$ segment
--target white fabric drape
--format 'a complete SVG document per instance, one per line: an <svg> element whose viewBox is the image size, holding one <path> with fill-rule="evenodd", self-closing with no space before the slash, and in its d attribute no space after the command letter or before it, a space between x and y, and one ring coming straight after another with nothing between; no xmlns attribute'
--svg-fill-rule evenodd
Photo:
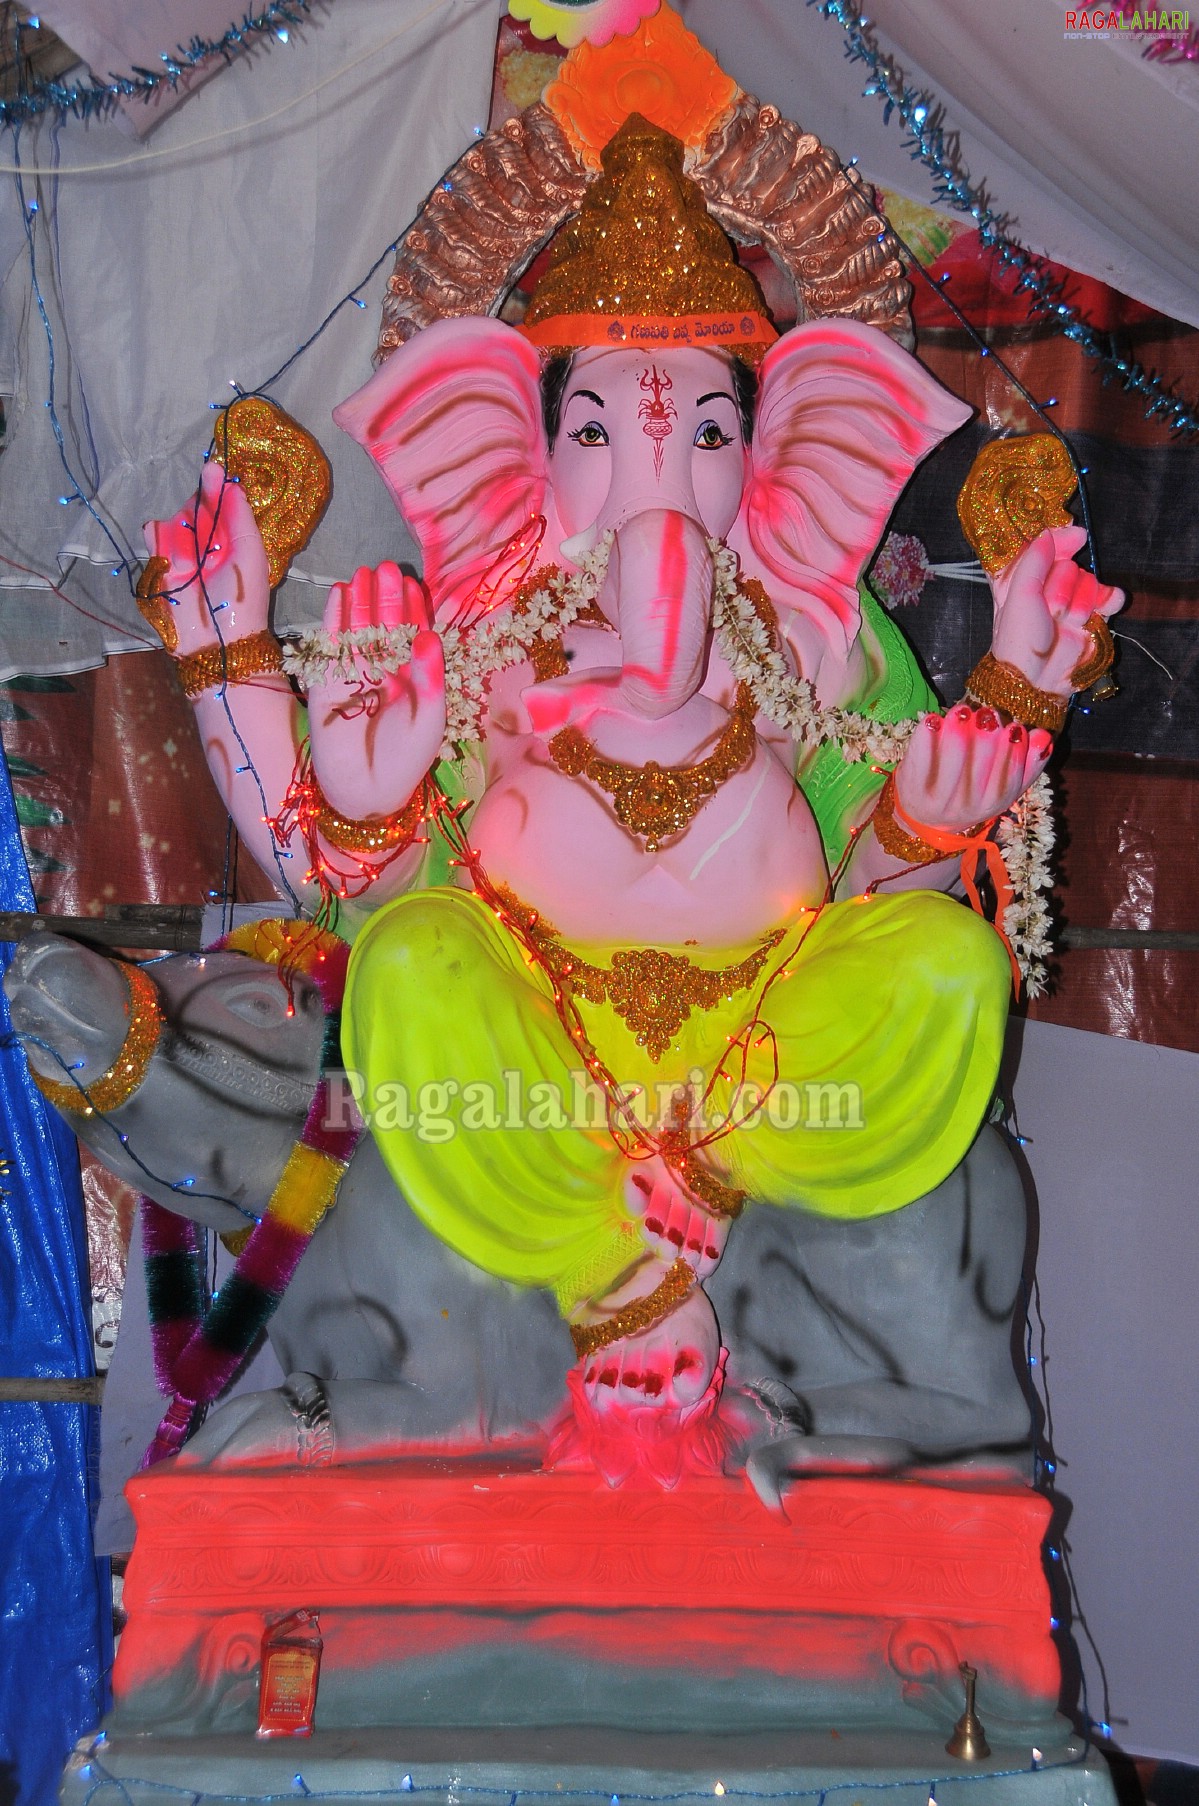
<svg viewBox="0 0 1199 1806"><path fill-rule="evenodd" d="M430 189L486 121L499 0L338 0L304 25L302 43L273 44L232 65L166 120L140 152L117 125L44 127L20 136L22 163L112 163L95 174L29 179L26 187L39 281L54 338L56 403L72 468L126 554L141 558L140 522L178 506L194 491L214 420L208 404L229 399L231 378L252 389L277 370L410 221ZM0 249L17 250L0 295L0 384L10 427L0 466L0 580L0 673L77 671L113 651L147 644L147 633L98 523L79 505L58 505L68 487L52 430L47 349L11 175L3 183ZM389 258L363 293L364 309L350 305L271 393L323 443L334 464L335 500L280 596L278 621L319 616L326 584L363 564L413 556L393 504L367 457L331 425L330 408L369 376ZM45 578L63 585L75 607L45 588Z"/></svg>
<svg viewBox="0 0 1199 1806"><path fill-rule="evenodd" d="M1012 216L1014 233L1024 244L1179 319L1199 326L1199 82L1194 65L1169 66L1143 59L1144 39L1114 33L1109 41L1065 41L1063 0L1004 0L983 6L955 0L873 0L866 9L883 50L891 53L911 82L946 103L945 130L960 132L962 158L976 185L985 182L992 206ZM887 125L879 98L863 96L867 67L844 56L842 28L799 0L675 0L687 22L741 84L826 141L845 160L856 156L866 177L920 202L936 202L930 175L905 147L905 134L896 116Z"/></svg>

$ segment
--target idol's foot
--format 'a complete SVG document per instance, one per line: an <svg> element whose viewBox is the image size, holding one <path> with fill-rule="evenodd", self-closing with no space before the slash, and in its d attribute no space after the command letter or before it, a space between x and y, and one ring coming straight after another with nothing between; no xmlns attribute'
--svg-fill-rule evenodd
<svg viewBox="0 0 1199 1806"><path fill-rule="evenodd" d="M612 1486L636 1479L671 1488L686 1474L719 1473L739 1432L718 1414L726 1361L713 1308L686 1261L680 1257L669 1266L658 1260L649 1261L611 1295L577 1311L572 1327L581 1362L567 1375L572 1404L551 1436L547 1466L597 1469Z"/></svg>
<svg viewBox="0 0 1199 1806"><path fill-rule="evenodd" d="M688 1187L678 1169L668 1165L659 1154L632 1164L624 1185L625 1201L631 1213L641 1219L646 1243L660 1259L668 1262L681 1256L701 1279L713 1272L722 1257L731 1218L717 1213Z"/></svg>
<svg viewBox="0 0 1199 1806"><path fill-rule="evenodd" d="M669 1266L661 1259L648 1260L606 1298L579 1307L570 1326L579 1356L582 1390L594 1410L602 1413L621 1410L631 1402L657 1406L665 1411L690 1409L705 1395L718 1368L721 1338L714 1311L686 1258L678 1257Z"/></svg>

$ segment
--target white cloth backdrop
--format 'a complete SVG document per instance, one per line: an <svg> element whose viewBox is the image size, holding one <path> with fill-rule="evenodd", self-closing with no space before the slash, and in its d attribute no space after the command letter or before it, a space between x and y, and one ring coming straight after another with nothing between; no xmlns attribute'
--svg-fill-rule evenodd
<svg viewBox="0 0 1199 1806"><path fill-rule="evenodd" d="M1199 1475L1199 1344L1195 1332L1199 1239L1195 1177L1199 1161L1199 1055L1036 1022L1011 1026L1019 1056L1013 1094L1038 1203L1034 1245L1045 1336L1040 1383L1051 1407L1057 1491L1071 1506L1064 1537L1087 1630L1074 1623L1093 1718L1104 1717L1103 1665L1107 1679L1114 1741L1126 1751L1199 1765L1199 1565L1195 1553Z"/></svg>
<svg viewBox="0 0 1199 1806"><path fill-rule="evenodd" d="M144 557L139 524L182 503L196 484L213 423L209 402L228 400L230 378L252 388L278 368L412 218L428 191L486 121L499 0L337 0L280 43L267 44L200 89L153 134L144 153L115 124L25 132L19 146L23 163L114 161L98 174L28 181L39 277L56 345L55 394L73 468L132 556ZM0 461L0 554L56 581L98 621L57 598L37 580L0 563L0 673L73 671L98 662L106 651L144 645L148 636L98 525L80 505L58 505L67 488L48 416L47 340L31 290L29 257L14 239L15 185L11 176L0 190L11 266L0 294L0 388L9 418L9 438ZM281 619L319 615L327 583L366 563L413 554L390 499L368 459L330 423L330 408L369 377L387 265L364 292L365 309L350 305L272 394L321 438L334 463L336 500L283 594Z"/></svg>
<svg viewBox="0 0 1199 1806"><path fill-rule="evenodd" d="M1142 58L1143 40L1065 41L1065 0L1014 0L964 5L961 0L875 0L865 7L879 38L914 85L931 89L946 105L945 129L960 132L962 156L976 185L985 178L992 206L1013 216L1015 235L1032 248L1190 324L1199 325L1199 79L1194 65L1167 66ZM881 100L863 96L867 67L844 57L842 29L800 0L680 0L685 20L746 88L775 104L847 159L856 155L866 176L916 200L933 203L931 176L909 153L897 116L885 125Z"/></svg>

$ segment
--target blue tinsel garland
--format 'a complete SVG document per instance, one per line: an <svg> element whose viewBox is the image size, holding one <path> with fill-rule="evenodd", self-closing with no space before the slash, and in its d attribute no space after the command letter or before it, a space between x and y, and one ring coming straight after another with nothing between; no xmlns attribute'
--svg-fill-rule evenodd
<svg viewBox="0 0 1199 1806"><path fill-rule="evenodd" d="M867 21L851 0L806 0L828 18L835 19L846 34L845 51L850 60L864 63L870 72L863 95L877 95L883 102L885 123L897 112L908 133L912 154L931 171L935 197L974 219L981 243L995 252L1001 265L1017 272L1016 291L1030 295L1030 313L1043 316L1062 334L1103 367L1104 381L1117 377L1126 391L1136 393L1146 404L1146 417L1164 416L1170 431L1191 434L1199 432L1199 405L1176 395L1160 376L1114 350L1109 337L1064 300L1064 284L1055 278L1045 261L1010 237L1007 218L994 212L982 187L975 187L960 161L955 145L944 129L945 107L927 92L911 86L894 59L881 50Z"/></svg>
<svg viewBox="0 0 1199 1806"><path fill-rule="evenodd" d="M19 125L49 112L86 119L106 114L122 100L139 97L147 99L164 86L175 87L180 77L217 55L228 61L256 38L271 35L286 43L290 27L300 24L312 0L270 0L262 11L248 13L215 41L195 37L172 53L160 53L163 72L135 67L128 76L112 77L107 83L91 82L80 84L51 80L34 82L12 100L0 100L0 127ZM27 23L36 28L36 19Z"/></svg>

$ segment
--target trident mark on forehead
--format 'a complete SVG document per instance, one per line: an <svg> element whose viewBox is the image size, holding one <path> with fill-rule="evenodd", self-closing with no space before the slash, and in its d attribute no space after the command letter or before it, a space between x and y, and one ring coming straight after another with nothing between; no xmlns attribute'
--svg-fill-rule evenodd
<svg viewBox="0 0 1199 1806"><path fill-rule="evenodd" d="M638 417L643 421L643 431L653 442L656 479L660 482L663 456L663 441L673 431L672 422L677 419L677 409L666 393L674 386L668 374L658 372L655 364L641 373L638 386L648 394L638 408Z"/></svg>

